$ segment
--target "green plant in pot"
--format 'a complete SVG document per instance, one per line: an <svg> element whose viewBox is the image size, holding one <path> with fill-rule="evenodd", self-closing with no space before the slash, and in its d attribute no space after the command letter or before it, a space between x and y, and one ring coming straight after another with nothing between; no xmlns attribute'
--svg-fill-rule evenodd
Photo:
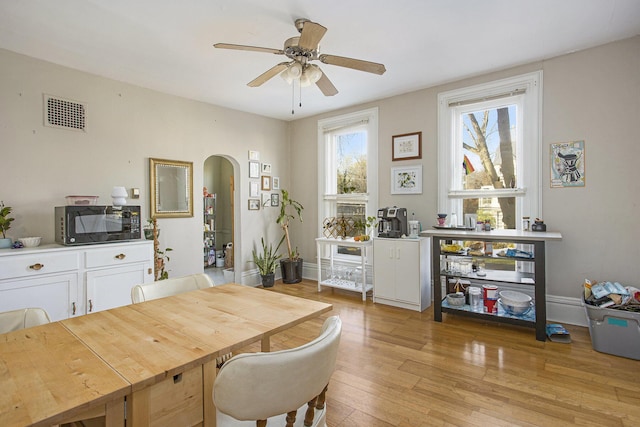
<svg viewBox="0 0 640 427"><path fill-rule="evenodd" d="M263 287L272 287L274 284L275 276L275 272L278 265L278 260L282 257L277 252L280 245L274 249L272 244L266 245L263 237L261 239L262 249L259 254L254 248L252 252L253 256L253 260L256 265L261 276Z"/></svg>
<svg viewBox="0 0 640 427"><path fill-rule="evenodd" d="M4 202L0 202L0 230L2 233L2 239L0 239L0 248L10 248L12 245L12 239L6 237L6 232L10 229L12 220L13 222L15 218L8 217L12 210L12 208L4 205Z"/></svg>
<svg viewBox="0 0 640 427"><path fill-rule="evenodd" d="M287 244L288 258L280 260L283 284L299 283L302 279L302 272L303 260L299 255L297 248L293 249L292 248L289 232L289 225L292 220L298 220L303 223L302 212L304 208L302 204L290 197L288 191L281 189L281 196L280 213L277 219L277 223L281 226L284 232L284 238Z"/></svg>
<svg viewBox="0 0 640 427"><path fill-rule="evenodd" d="M154 218L149 218L148 217L147 222L143 228L144 236L146 240L153 240L154 238ZM160 229L156 227L157 229L157 234L159 237L160 231Z"/></svg>

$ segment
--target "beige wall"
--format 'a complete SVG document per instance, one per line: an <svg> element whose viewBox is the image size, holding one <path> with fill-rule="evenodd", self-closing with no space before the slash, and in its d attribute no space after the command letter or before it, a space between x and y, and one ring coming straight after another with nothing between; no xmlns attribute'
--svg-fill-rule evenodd
<svg viewBox="0 0 640 427"><path fill-rule="evenodd" d="M548 245L548 293L559 298L577 298L581 281L585 278L640 284L634 265L640 257L639 194L640 181L635 174L640 153L638 124L640 120L640 37L634 38L544 61L426 89L314 117L286 123L147 90L0 50L0 127L2 200L14 207L16 221L9 233L13 238L29 235L43 235L45 242L53 241L53 206L63 204L67 194L98 194L102 203L109 204L112 186L140 187L144 215L148 215L148 157L194 161L195 218L161 220L163 246L174 247L170 264L171 274L180 275L201 271L201 188L204 161L211 155L225 155L236 167L236 187L239 194L240 223L236 225L236 270L252 270L251 249L262 235L276 243L281 234L275 223L277 208L249 212L245 204L248 197L248 149L260 151L261 161L272 163L273 173L304 207L304 224L292 224L293 243L309 263L315 260L314 239L318 234L317 191L317 119L373 107L379 107L379 204L405 206L427 226L435 220L437 183L436 144L437 96L439 92L542 69L544 83L542 165L542 193L544 218L550 229L563 232L564 240ZM389 189L391 135L423 131L424 194L417 196L390 196ZM549 143L584 139L586 147L586 188L550 189L549 185ZM42 127L42 93L46 93L88 103L87 133L81 133Z"/></svg>
<svg viewBox="0 0 640 427"><path fill-rule="evenodd" d="M630 284L640 285L635 264L640 258L640 202L640 179L637 174L640 155L640 36L630 39L516 68L410 93L351 108L293 122L291 126L292 155L291 176L305 179L292 179L291 194L304 204L307 223L294 229L295 241L304 257L309 259L316 255L313 239L317 233L317 174L315 159L317 155L317 119L328 117L375 106L379 107L379 169L378 178L380 206L395 205L405 207L427 226L434 224L437 208L437 94L444 91L543 69L542 184L543 218L550 229L563 233L563 242L548 244L547 293L557 297L579 298L579 285L585 277L597 280L616 280ZM401 162L405 164L423 163L423 195L391 196L389 185L390 167L401 163L391 163L391 135L417 131L423 132L423 157L421 162ZM551 189L549 183L549 144L584 139L586 150L586 186L582 188Z"/></svg>
<svg viewBox="0 0 640 427"><path fill-rule="evenodd" d="M194 218L159 219L162 230L161 247L173 247L169 269L172 277L202 271L202 193L204 161L211 155L224 155L237 166L236 179L242 227L236 228L236 265L241 272L255 267L245 261L250 260L253 244L268 228L274 236L280 231L275 222L275 208L265 213L247 210L248 186L248 150L259 150L262 160L272 163L273 170L286 185L288 177L287 126L285 122L219 107L160 93L51 64L0 49L0 181L0 200L13 207L15 220L8 234L14 238L35 235L42 236L44 244L53 242L53 207L64 204L66 195L98 195L100 204L111 204L110 191L116 185L141 188L140 200L129 200L129 204L141 204L144 217L149 215L148 157L154 157L194 162ZM86 132L76 132L43 126L43 92L87 104Z"/></svg>

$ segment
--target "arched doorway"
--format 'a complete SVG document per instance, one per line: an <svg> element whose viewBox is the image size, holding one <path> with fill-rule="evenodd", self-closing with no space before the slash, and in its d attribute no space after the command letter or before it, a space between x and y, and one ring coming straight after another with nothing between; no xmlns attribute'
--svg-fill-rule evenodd
<svg viewBox="0 0 640 427"><path fill-rule="evenodd" d="M213 155L205 160L203 170L203 252L204 270L213 280L216 285L234 281L234 236L235 232L234 167L231 161L224 156Z"/></svg>

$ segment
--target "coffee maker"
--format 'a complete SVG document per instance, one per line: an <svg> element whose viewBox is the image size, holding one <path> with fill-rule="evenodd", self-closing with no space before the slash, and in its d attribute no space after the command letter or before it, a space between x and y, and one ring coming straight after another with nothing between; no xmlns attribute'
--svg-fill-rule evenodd
<svg viewBox="0 0 640 427"><path fill-rule="evenodd" d="M378 237L395 238L399 238L407 235L407 212L406 208L400 208L393 206L395 207L389 207L378 209L377 216L379 221L378 226Z"/></svg>

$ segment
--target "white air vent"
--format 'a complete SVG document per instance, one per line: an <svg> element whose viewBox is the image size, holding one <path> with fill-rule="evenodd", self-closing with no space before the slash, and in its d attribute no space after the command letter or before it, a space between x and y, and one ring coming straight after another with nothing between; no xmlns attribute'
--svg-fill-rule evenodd
<svg viewBox="0 0 640 427"><path fill-rule="evenodd" d="M86 105L78 102L60 98L50 95L44 94L44 125L51 127L82 131L85 131L85 123Z"/></svg>

